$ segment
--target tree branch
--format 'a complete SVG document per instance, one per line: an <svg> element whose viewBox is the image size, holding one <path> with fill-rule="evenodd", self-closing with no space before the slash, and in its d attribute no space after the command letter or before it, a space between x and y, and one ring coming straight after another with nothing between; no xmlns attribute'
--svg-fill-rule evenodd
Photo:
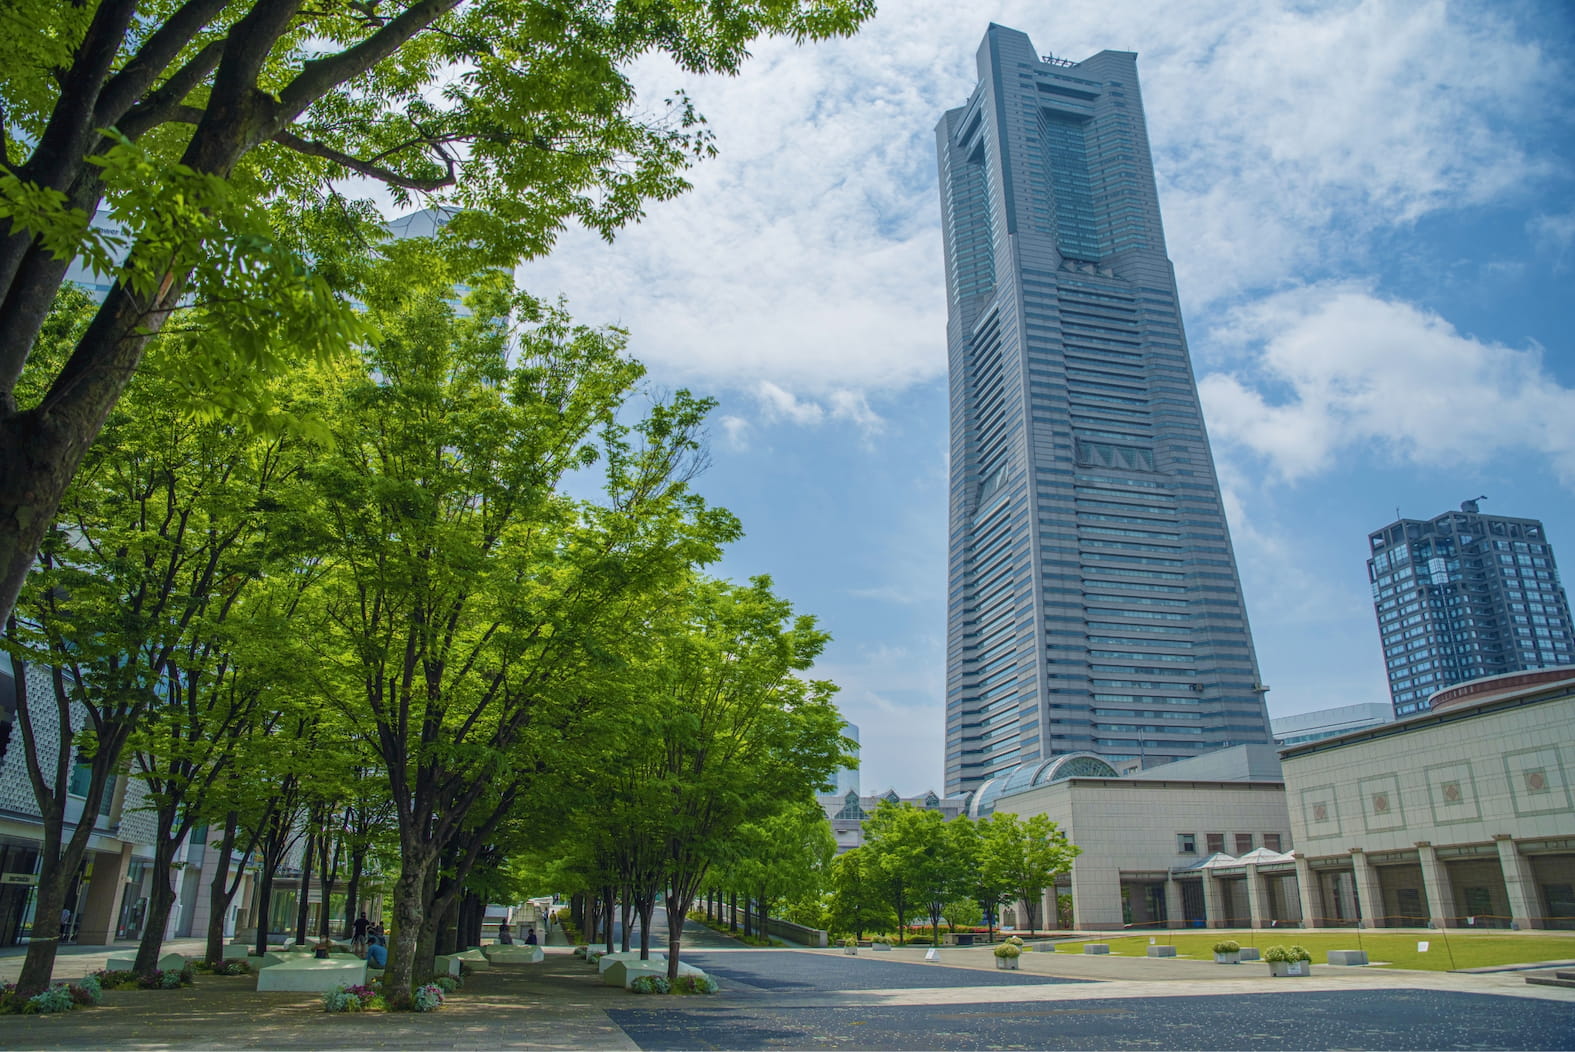
<svg viewBox="0 0 1575 1052"><path fill-rule="evenodd" d="M174 110L216 67L223 53L223 41L215 40L206 45L183 66L161 85L126 110L116 120L101 120L100 126L107 127L118 123L123 134L132 139L136 139L156 125L173 119Z"/></svg>
<svg viewBox="0 0 1575 1052"><path fill-rule="evenodd" d="M339 85L373 68L442 15L459 6L460 0L418 0L365 40L337 54L305 63L301 71L278 95L279 102L273 131L278 131L292 123L312 104Z"/></svg>
<svg viewBox="0 0 1575 1052"><path fill-rule="evenodd" d="M324 144L302 138L288 131L280 131L273 135L272 140L297 152L326 159L356 173L376 179L387 184L419 192L434 192L456 183L455 162L446 156L447 174L443 177L431 179L413 179L371 162L361 160Z"/></svg>
<svg viewBox="0 0 1575 1052"><path fill-rule="evenodd" d="M219 15L227 5L227 0L189 0L159 27L120 71L109 78L100 94L94 110L93 122L95 127L113 126L143 97L158 77L207 24ZM222 40L214 40L153 94L164 92L176 78L189 73L194 65L203 66L206 53L212 49L212 58L178 97L182 97L213 69L223 48Z"/></svg>

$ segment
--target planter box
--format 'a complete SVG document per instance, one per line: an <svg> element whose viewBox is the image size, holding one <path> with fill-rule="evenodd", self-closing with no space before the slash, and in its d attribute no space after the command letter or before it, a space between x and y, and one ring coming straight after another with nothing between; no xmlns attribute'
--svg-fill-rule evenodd
<svg viewBox="0 0 1575 1052"><path fill-rule="evenodd" d="M890 952L893 948L891 944L887 943L873 943L869 946L871 950L877 952Z"/></svg>
<svg viewBox="0 0 1575 1052"><path fill-rule="evenodd" d="M997 969L1004 970L1019 970L1019 958L1011 957L996 957L995 960Z"/></svg>
<svg viewBox="0 0 1575 1052"><path fill-rule="evenodd" d="M1213 956L1216 964L1225 964L1234 965L1240 963L1241 957L1240 951L1236 952L1226 953L1215 952Z"/></svg>
<svg viewBox="0 0 1575 1052"><path fill-rule="evenodd" d="M843 948L843 953L846 955L857 955L858 951L858 946L847 946Z"/></svg>
<svg viewBox="0 0 1575 1052"><path fill-rule="evenodd" d="M1292 962L1268 961L1271 977L1278 977L1306 976L1310 975L1310 963L1304 961Z"/></svg>

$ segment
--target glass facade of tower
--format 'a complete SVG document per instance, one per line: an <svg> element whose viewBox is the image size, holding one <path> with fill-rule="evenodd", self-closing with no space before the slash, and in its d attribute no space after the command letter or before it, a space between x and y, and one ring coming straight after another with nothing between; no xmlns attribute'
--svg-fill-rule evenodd
<svg viewBox="0 0 1575 1052"><path fill-rule="evenodd" d="M1427 521L1403 519L1369 535L1371 555L1368 568L1396 718L1429 711L1428 696L1449 686L1483 677L1571 664L1575 639L1567 597L1559 579L1553 552L1539 520L1481 514L1476 501L1465 501L1460 509Z"/></svg>
<svg viewBox="0 0 1575 1052"><path fill-rule="evenodd" d="M945 113L937 134L948 300L951 441L946 792L966 792L1020 764L1071 752L1152 765L1230 745L1271 741L1257 667L1163 237L1133 54L1106 51L1078 63L1040 56L1022 32L991 25L978 52L979 83L965 106Z"/></svg>

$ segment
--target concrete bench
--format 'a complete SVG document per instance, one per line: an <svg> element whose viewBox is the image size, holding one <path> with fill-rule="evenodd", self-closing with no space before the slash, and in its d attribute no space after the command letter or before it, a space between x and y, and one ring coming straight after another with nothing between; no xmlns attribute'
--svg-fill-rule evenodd
<svg viewBox="0 0 1575 1052"><path fill-rule="evenodd" d="M1369 963L1367 953L1362 950L1329 950L1327 956L1327 963L1331 965L1364 966Z"/></svg>
<svg viewBox="0 0 1575 1052"><path fill-rule="evenodd" d="M527 945L521 944L507 945L500 944L484 947L482 951L489 961L495 964L516 963L540 963L544 958L544 952L539 945Z"/></svg>
<svg viewBox="0 0 1575 1052"><path fill-rule="evenodd" d="M1243 962L1250 961L1261 961L1260 950L1255 947L1242 947L1238 952L1238 960Z"/></svg>
<svg viewBox="0 0 1575 1052"><path fill-rule="evenodd" d="M259 972L257 988L259 992L329 992L341 986L365 985L367 978L367 962L354 958L322 958L293 956L289 959L263 969Z"/></svg>
<svg viewBox="0 0 1575 1052"><path fill-rule="evenodd" d="M665 959L659 961L653 956L652 960L642 961L637 959L614 961L602 974L603 982L607 985L620 986L627 989L633 980L643 975L657 975L666 978L668 967ZM678 967L678 975L705 976L705 972L697 967L680 961Z"/></svg>
<svg viewBox="0 0 1575 1052"><path fill-rule="evenodd" d="M605 973L608 968L621 961L640 961L640 951L636 950L629 951L618 951L603 955L596 960L597 967L599 973ZM667 958L664 954L653 952L649 958L651 962L659 962L665 967Z"/></svg>
<svg viewBox="0 0 1575 1052"><path fill-rule="evenodd" d="M1108 944L1089 943L1084 945L1083 951L1085 954L1098 955L1104 955L1109 954L1110 950Z"/></svg>
<svg viewBox="0 0 1575 1052"><path fill-rule="evenodd" d="M175 953L162 955L158 960L157 968L161 971L183 968L188 962L185 956ZM134 969L135 960L134 956L113 956L108 959L106 966L109 971L130 971Z"/></svg>
<svg viewBox="0 0 1575 1052"><path fill-rule="evenodd" d="M485 971L490 970L490 963L479 947L473 947L452 956L462 963L463 967L472 971Z"/></svg>
<svg viewBox="0 0 1575 1052"><path fill-rule="evenodd" d="M1177 952L1175 946L1165 946L1156 945L1147 947L1147 956L1153 958L1162 958L1177 957Z"/></svg>
<svg viewBox="0 0 1575 1052"><path fill-rule="evenodd" d="M448 975L454 977L459 977L462 971L460 958L456 955L440 955L435 957L434 970L435 975Z"/></svg>
<svg viewBox="0 0 1575 1052"><path fill-rule="evenodd" d="M227 961L230 960L246 960L249 956L249 949L246 945L240 944L231 944L223 948L222 959Z"/></svg>

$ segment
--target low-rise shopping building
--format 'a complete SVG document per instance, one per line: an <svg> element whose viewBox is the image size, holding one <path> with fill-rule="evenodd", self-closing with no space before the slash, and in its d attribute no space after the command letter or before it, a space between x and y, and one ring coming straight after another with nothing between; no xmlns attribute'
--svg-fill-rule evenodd
<svg viewBox="0 0 1575 1052"><path fill-rule="evenodd" d="M1312 925L1512 927L1575 928L1575 815L1568 773L1575 764L1575 666L1510 674L1464 683L1433 695L1429 713L1284 750L1282 757L1304 914Z"/></svg>

